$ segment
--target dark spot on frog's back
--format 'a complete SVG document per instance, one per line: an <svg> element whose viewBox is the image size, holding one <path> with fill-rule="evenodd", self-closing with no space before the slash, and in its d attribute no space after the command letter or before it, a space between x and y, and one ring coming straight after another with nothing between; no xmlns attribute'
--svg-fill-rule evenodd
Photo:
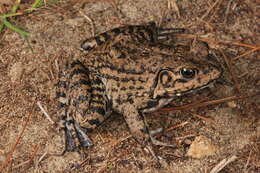
<svg viewBox="0 0 260 173"><path fill-rule="evenodd" d="M65 98L66 96L67 95L63 92L56 92L56 97L58 98L62 97Z"/></svg>
<svg viewBox="0 0 260 173"><path fill-rule="evenodd" d="M102 38L106 41L111 39L111 36L106 32L103 33L99 36L104 37Z"/></svg>
<svg viewBox="0 0 260 173"><path fill-rule="evenodd" d="M132 85L130 86L129 87L130 90L134 90L136 88Z"/></svg>
<svg viewBox="0 0 260 173"><path fill-rule="evenodd" d="M116 35L120 34L121 33L123 32L119 29L121 28L116 28L114 29L113 29L110 31Z"/></svg>
<svg viewBox="0 0 260 173"><path fill-rule="evenodd" d="M84 85L88 85L89 87L90 83L90 82L91 81L82 79L78 81L73 83L71 87L72 88Z"/></svg>
<svg viewBox="0 0 260 173"><path fill-rule="evenodd" d="M101 92L105 91L105 89L100 87L92 87L88 89L87 88L87 92L92 93L92 91L97 91Z"/></svg>
<svg viewBox="0 0 260 173"><path fill-rule="evenodd" d="M125 91L126 89L126 87L121 87L121 91Z"/></svg>
<svg viewBox="0 0 260 173"><path fill-rule="evenodd" d="M78 69L74 69L70 74L70 78L71 78L76 75L81 74L83 74L88 75L88 71L86 69L80 68L76 68Z"/></svg>
<svg viewBox="0 0 260 173"><path fill-rule="evenodd" d="M135 103L134 102L133 98L128 98L127 101L131 104Z"/></svg>
<svg viewBox="0 0 260 173"><path fill-rule="evenodd" d="M81 102L87 101L89 98L88 96L81 94L78 98L77 100Z"/></svg>
<svg viewBox="0 0 260 173"><path fill-rule="evenodd" d="M121 81L124 82L129 82L130 79L128 78L121 78ZM133 80L134 80L134 79L133 78Z"/></svg>
<svg viewBox="0 0 260 173"><path fill-rule="evenodd" d="M158 101L156 100L152 100L147 102L147 107L145 108L152 108L157 106L158 105Z"/></svg>
<svg viewBox="0 0 260 173"><path fill-rule="evenodd" d="M93 125L97 125L101 123L100 122L99 119L90 119L92 120L88 120L89 124Z"/></svg>
<svg viewBox="0 0 260 173"><path fill-rule="evenodd" d="M91 107L91 111L94 112L96 112L104 116L106 113L103 107L97 106L93 107Z"/></svg>

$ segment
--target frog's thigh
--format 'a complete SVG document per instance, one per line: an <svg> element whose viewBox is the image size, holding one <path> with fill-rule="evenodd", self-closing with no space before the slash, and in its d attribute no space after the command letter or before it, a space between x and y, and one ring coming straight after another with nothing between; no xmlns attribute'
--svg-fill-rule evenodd
<svg viewBox="0 0 260 173"><path fill-rule="evenodd" d="M150 137L148 128L145 123L143 115L136 110L133 105L129 105L124 107L124 111L123 115L126 122L127 123L130 130L135 139L141 144L143 145L147 143L145 142L148 142Z"/></svg>
<svg viewBox="0 0 260 173"><path fill-rule="evenodd" d="M77 122L84 128L94 128L105 119L107 110L106 111L107 101L105 94L105 88L101 80L96 76L90 73L84 65L78 61L77 62L72 63L71 67L70 78L70 95L72 108L74 107L74 110L72 110L73 119Z"/></svg>
<svg viewBox="0 0 260 173"><path fill-rule="evenodd" d="M60 115L61 117L61 123L65 131L66 149L68 151L72 151L76 149L79 143L84 146L90 146L91 142L86 133L84 132L76 126L77 122L77 110L87 109L90 97L90 94L87 92L85 92L91 88L90 84L89 73L88 71L80 61L75 61L70 64L69 69L69 73L66 74L66 77L62 76L59 82L59 90L58 92L61 109Z"/></svg>
<svg viewBox="0 0 260 173"><path fill-rule="evenodd" d="M80 126L84 127L85 128L94 128L103 122L111 113L111 107L110 102L106 94L105 87L102 81L99 77L95 76L91 76L91 94L90 92L91 98L89 102L88 109L83 111L83 113L81 121L79 121Z"/></svg>
<svg viewBox="0 0 260 173"><path fill-rule="evenodd" d="M70 100L70 105L74 107L76 111L77 110L81 111L88 109L89 105L89 102L91 98L90 92L91 90L91 82L88 69L79 61L74 61L70 66L70 70L69 77L68 77L70 81L69 90L70 91L69 94L71 101Z"/></svg>

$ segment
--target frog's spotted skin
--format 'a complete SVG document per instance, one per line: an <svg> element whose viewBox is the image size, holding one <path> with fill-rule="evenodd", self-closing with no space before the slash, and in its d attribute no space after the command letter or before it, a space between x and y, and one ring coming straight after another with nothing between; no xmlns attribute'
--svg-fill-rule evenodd
<svg viewBox="0 0 260 173"><path fill-rule="evenodd" d="M127 123L132 134L140 144L147 146L151 143L164 145L158 141L154 140L149 134L149 130L145 122L143 113L155 111L166 105L177 97L206 87L210 84L215 82L221 75L221 70L214 65L207 59L208 53L200 57L194 57L199 54L190 51L190 45L165 45L161 39L169 37L165 31L169 33L182 31L179 29L165 29L157 28L155 24L145 25L129 26L114 29L89 39L82 44L82 48L88 51L85 56L76 58L63 73L58 84L59 88L57 93L61 110L60 114L62 119L61 124L65 131L66 139L66 151L73 151L80 147L88 147L93 144L87 135L107 118L113 110L123 115ZM204 52L208 50L206 46L201 46Z"/></svg>
<svg viewBox="0 0 260 173"><path fill-rule="evenodd" d="M106 32L100 34L95 37L90 38L84 41L82 45L81 46L83 49L88 51L97 48L99 49L99 47L108 42L114 40L114 41L122 36L122 35L129 36L131 41L135 41L141 43L146 42L155 43L159 40L165 39L170 34L176 33L180 33L184 32L184 28L163 28L157 27L155 23L151 22L147 25L131 25L126 27L122 27L116 28Z"/></svg>

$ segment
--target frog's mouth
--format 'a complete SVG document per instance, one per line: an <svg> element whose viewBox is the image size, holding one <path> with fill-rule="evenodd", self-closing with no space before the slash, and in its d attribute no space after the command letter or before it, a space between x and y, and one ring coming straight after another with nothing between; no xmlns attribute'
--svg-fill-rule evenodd
<svg viewBox="0 0 260 173"><path fill-rule="evenodd" d="M207 88L213 88L215 83L216 83L215 80L214 82L210 82L209 84L199 87L195 89L188 90L183 92L177 92L175 95L179 97L180 97L187 94L199 91L200 90Z"/></svg>
<svg viewBox="0 0 260 173"><path fill-rule="evenodd" d="M179 97L187 94L191 93L207 88L213 88L215 84L219 84L228 86L232 86L233 84L225 79L224 78L220 78L215 81L212 81L206 85L196 88L197 89L192 89L187 91L181 92L177 92L175 95Z"/></svg>

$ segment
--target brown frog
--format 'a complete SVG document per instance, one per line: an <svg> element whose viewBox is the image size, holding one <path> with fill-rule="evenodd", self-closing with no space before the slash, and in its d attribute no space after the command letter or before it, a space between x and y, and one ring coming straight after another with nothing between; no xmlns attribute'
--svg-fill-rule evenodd
<svg viewBox="0 0 260 173"><path fill-rule="evenodd" d="M116 28L89 39L82 44L82 48L86 51L86 56L75 58L68 68L62 75L58 83L59 89L57 93L61 110L60 114L61 118L61 124L65 131L66 143L66 151L73 151L81 147L90 147L92 143L88 136L91 131L109 117L112 110L122 114L134 138L142 145L149 148L152 154L151 144L160 145L167 145L152 138L145 120L144 113L155 111L171 102L176 98L206 87L218 80L221 76L222 70L210 61L208 53L198 54L190 51L190 45L186 45L178 44L170 45L165 42L171 34L183 32L183 29L165 28L157 27L153 22L146 25L139 25ZM201 46L203 52L208 52L207 46Z"/></svg>

